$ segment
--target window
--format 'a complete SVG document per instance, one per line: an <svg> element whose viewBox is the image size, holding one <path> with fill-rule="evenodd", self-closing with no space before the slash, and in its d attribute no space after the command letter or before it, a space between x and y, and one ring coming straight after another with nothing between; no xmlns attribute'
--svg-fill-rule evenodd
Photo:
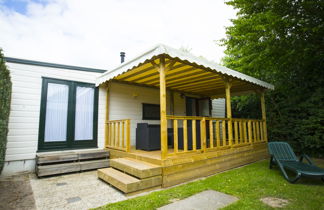
<svg viewBox="0 0 324 210"><path fill-rule="evenodd" d="M143 103L143 110L142 115L143 113L142 119L145 120L160 120L160 105L158 104L149 104Z"/></svg>
<svg viewBox="0 0 324 210"><path fill-rule="evenodd" d="M98 108L98 89L92 84L45 78L43 80L41 102L40 124L39 129L39 150L51 150L69 148L74 148L97 147L97 130Z"/></svg>

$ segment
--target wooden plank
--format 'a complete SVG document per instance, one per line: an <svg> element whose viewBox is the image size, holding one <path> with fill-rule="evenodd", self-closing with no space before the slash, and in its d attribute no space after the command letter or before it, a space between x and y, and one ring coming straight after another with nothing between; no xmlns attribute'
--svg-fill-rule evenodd
<svg viewBox="0 0 324 210"><path fill-rule="evenodd" d="M130 120L126 120L126 152L130 152L130 145L131 147L130 142Z"/></svg>
<svg viewBox="0 0 324 210"><path fill-rule="evenodd" d="M243 135L244 143L248 143L247 130L247 122L245 121L246 122L242 122L243 126Z"/></svg>
<svg viewBox="0 0 324 210"><path fill-rule="evenodd" d="M196 120L192 120L192 143L193 145L192 144L193 151L196 151Z"/></svg>
<svg viewBox="0 0 324 210"><path fill-rule="evenodd" d="M121 172L115 169L111 168L103 168L105 169L100 169L96 172L98 172L98 177L103 180L119 189L125 193L128 193L137 191L152 187L159 186L162 184L162 177L160 176L156 176L144 179L141 180Z"/></svg>
<svg viewBox="0 0 324 210"><path fill-rule="evenodd" d="M167 139L167 127L166 108L166 90L165 71L165 62L164 57L161 57L160 60L159 70L160 76L160 122L161 130L160 128L161 142L161 158L164 159L166 158L168 150Z"/></svg>
<svg viewBox="0 0 324 210"><path fill-rule="evenodd" d="M80 162L80 170L82 171L96 169L109 167L109 160L107 159L102 159L104 160L100 160L84 161Z"/></svg>
<svg viewBox="0 0 324 210"><path fill-rule="evenodd" d="M116 130L117 134L116 138L117 140L117 146L120 147L121 147L120 134L120 123L122 122L118 122L116 123L117 125L117 132Z"/></svg>
<svg viewBox="0 0 324 210"><path fill-rule="evenodd" d="M265 96L263 91L261 94L260 101L261 99L261 109L262 113L263 127L263 132L264 140L267 141L268 141L267 134L266 118L266 114L265 101Z"/></svg>
<svg viewBox="0 0 324 210"><path fill-rule="evenodd" d="M227 145L226 140L226 122L224 119L222 122L222 146L226 146Z"/></svg>
<svg viewBox="0 0 324 210"><path fill-rule="evenodd" d="M251 120L249 120L248 123L248 137L249 143L252 143L253 142L252 133L252 129Z"/></svg>
<svg viewBox="0 0 324 210"><path fill-rule="evenodd" d="M109 151L107 150L90 150L86 151L83 151L77 152L78 158L80 160L87 160L94 159L105 158L105 159L109 158Z"/></svg>
<svg viewBox="0 0 324 210"><path fill-rule="evenodd" d="M122 128L121 132L122 136L121 135L122 147L125 148L126 148L125 133L125 121L121 122L121 128Z"/></svg>
<svg viewBox="0 0 324 210"><path fill-rule="evenodd" d="M72 162L74 163L56 164L40 166L37 166L37 176L39 177L52 175L61 174L67 173L80 171L80 166L79 162Z"/></svg>
<svg viewBox="0 0 324 210"><path fill-rule="evenodd" d="M252 121L252 124L253 128L252 126L253 132L253 137L255 143L257 141L256 132L256 122Z"/></svg>
<svg viewBox="0 0 324 210"><path fill-rule="evenodd" d="M231 119L228 122L228 138L229 146L233 145L232 144L233 138L232 121L231 118L232 118L231 101L231 83L230 83L228 78L226 78L225 81L225 85L226 103L226 112L227 118Z"/></svg>
<svg viewBox="0 0 324 210"><path fill-rule="evenodd" d="M213 121L211 120L209 120L209 132L210 144L210 148L214 148L214 134L213 129L214 131L213 125Z"/></svg>
<svg viewBox="0 0 324 210"><path fill-rule="evenodd" d="M239 135L238 132L238 122L236 121L234 121L234 134L235 144L238 144Z"/></svg>
<svg viewBox="0 0 324 210"><path fill-rule="evenodd" d="M173 125L174 141L174 153L178 153L178 122L177 120L173 120Z"/></svg>
<svg viewBox="0 0 324 210"><path fill-rule="evenodd" d="M109 82L107 86L106 97L106 105L105 109L106 107L105 123L105 148L106 146L106 149L109 144L109 123L108 125L109 117L109 99L110 95L109 90L110 90L109 86Z"/></svg>
<svg viewBox="0 0 324 210"><path fill-rule="evenodd" d="M161 166L138 160L131 158L119 158L115 159L111 159L110 163L111 167L115 168L119 170L127 173L138 178L142 179L154 176L157 176L162 174L162 170Z"/></svg>
<svg viewBox="0 0 324 210"><path fill-rule="evenodd" d="M261 141L260 137L259 126L259 121L257 121L256 123L255 121L256 129L256 139L257 141Z"/></svg>
<svg viewBox="0 0 324 210"><path fill-rule="evenodd" d="M56 152L58 153L42 154L38 154L36 155L37 159L37 164L44 164L55 163L64 162L77 161L78 159L78 155L74 152Z"/></svg>
<svg viewBox="0 0 324 210"><path fill-rule="evenodd" d="M237 122L239 123L239 132L240 138L239 136L240 142L240 143L244 143L245 142L243 136L243 122L241 121Z"/></svg>
<svg viewBox="0 0 324 210"><path fill-rule="evenodd" d="M185 152L188 151L188 135L187 124L187 120L183 120L183 140L184 144L183 144L184 146L184 150Z"/></svg>
<svg viewBox="0 0 324 210"><path fill-rule="evenodd" d="M216 120L216 146L218 147L222 146L220 144L220 125L219 120Z"/></svg>
<svg viewBox="0 0 324 210"><path fill-rule="evenodd" d="M201 141L201 148L205 153L206 151L206 139L207 141L206 134L206 121L204 117L203 120L200 121L200 125Z"/></svg>
<svg viewBox="0 0 324 210"><path fill-rule="evenodd" d="M264 137L263 128L263 122L261 121L259 122L260 132L260 137L261 139L259 140L264 141Z"/></svg>

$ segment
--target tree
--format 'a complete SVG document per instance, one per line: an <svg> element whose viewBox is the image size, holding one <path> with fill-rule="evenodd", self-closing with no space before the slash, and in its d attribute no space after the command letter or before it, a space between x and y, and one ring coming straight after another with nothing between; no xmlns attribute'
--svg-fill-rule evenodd
<svg viewBox="0 0 324 210"><path fill-rule="evenodd" d="M221 41L226 48L223 64L229 67L274 84L276 89L266 94L269 140L288 141L299 151L305 150L323 158L324 152L324 1L320 0L259 0L255 1L245 0L230 0L225 2L238 10L237 19L231 21L234 25L226 28L226 38ZM251 115L250 111L255 101L252 97L244 97L236 98L234 105L234 111L239 115Z"/></svg>
<svg viewBox="0 0 324 210"><path fill-rule="evenodd" d="M10 108L11 94L12 83L11 82L9 70L6 67L3 54L1 48L0 49L0 174L2 170L4 165L6 146L7 142L8 124Z"/></svg>

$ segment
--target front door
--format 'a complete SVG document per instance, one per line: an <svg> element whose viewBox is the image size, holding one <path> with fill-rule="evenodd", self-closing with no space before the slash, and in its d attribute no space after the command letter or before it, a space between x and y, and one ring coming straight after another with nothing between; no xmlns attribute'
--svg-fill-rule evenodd
<svg viewBox="0 0 324 210"><path fill-rule="evenodd" d="M97 147L97 143L98 94L98 89L92 84L46 78L44 78L43 82L41 102L41 108L39 132L39 141L38 150L53 150L77 148Z"/></svg>

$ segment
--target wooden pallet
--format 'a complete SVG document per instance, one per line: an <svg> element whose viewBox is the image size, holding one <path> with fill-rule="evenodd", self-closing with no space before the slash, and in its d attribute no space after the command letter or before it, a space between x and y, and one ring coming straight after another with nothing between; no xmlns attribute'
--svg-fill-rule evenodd
<svg viewBox="0 0 324 210"><path fill-rule="evenodd" d="M54 175L63 174L73 172L77 172L100 168L109 167L109 152L106 150L89 150L87 151L76 151L48 153L40 153L36 155L36 175L39 177Z"/></svg>

